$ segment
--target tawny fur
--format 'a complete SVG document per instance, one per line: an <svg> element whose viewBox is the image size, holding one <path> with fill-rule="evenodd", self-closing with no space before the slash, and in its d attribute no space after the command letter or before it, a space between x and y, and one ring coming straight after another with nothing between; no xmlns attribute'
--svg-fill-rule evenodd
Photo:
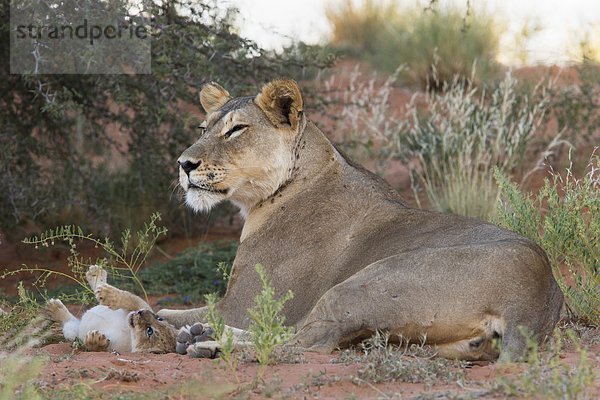
<svg viewBox="0 0 600 400"><path fill-rule="evenodd" d="M230 98L230 94L226 90L216 83L212 82L203 86L203 88L199 96L202 105L204 109L207 113L213 112L223 106Z"/></svg>
<svg viewBox="0 0 600 400"><path fill-rule="evenodd" d="M239 206L246 218L226 294L216 306L230 326L245 329L250 322L247 311L261 287L254 266L263 263L278 296L292 289L294 296L283 309L287 323L298 328L294 343L311 350L329 352L380 329L418 343L423 339L437 347L440 355L453 358L491 360L499 356L495 341L501 342L504 359L522 357L527 343L521 332L522 327L539 340L550 334L559 317L563 296L554 278L546 255L536 244L516 234L479 220L409 208L387 183L354 163L334 147L318 128L302 114L303 102L297 84L289 79L268 83L257 97L233 98L207 114L205 135L181 154L179 163L193 162L194 167L180 173L180 184L186 192L186 203L196 210L208 210L221 201L228 200ZM193 310L161 310L159 314L178 326L204 320L206 307ZM237 126L236 135L228 136Z"/></svg>
<svg viewBox="0 0 600 400"><path fill-rule="evenodd" d="M299 89L296 83L290 80L276 80L264 85L260 93L256 98L255 104L261 108L272 123L276 126L283 129L287 128L286 124L293 130L297 130L303 110L303 100Z"/></svg>

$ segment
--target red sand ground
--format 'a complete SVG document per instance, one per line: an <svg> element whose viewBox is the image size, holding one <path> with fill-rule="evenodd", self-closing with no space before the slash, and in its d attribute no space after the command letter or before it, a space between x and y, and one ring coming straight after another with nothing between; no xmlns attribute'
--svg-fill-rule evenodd
<svg viewBox="0 0 600 400"><path fill-rule="evenodd" d="M452 394L473 395L480 398L503 398L500 394L489 393L489 389L498 375L516 378L525 366L521 364L499 365L495 364L475 365L467 369L465 383L438 384L428 387L423 384L396 382L376 384L361 382L355 378L359 365L334 364L330 361L336 356L305 353L303 362L294 364L278 364L267 368L261 384L253 384L258 371L257 363L240 363L237 374L240 383L222 362L218 367L216 360L196 359L175 354L160 355L131 353L125 354L98 353L73 351L69 343L48 345L36 350L36 354L47 357L48 361L37 383L45 390L71 388L80 383L89 386L89 396L98 391L108 392L110 397L131 392L153 394L159 393L168 399L223 398L317 398L321 399L370 398L410 398L420 395L427 395L431 398L449 398ZM591 360L596 371L600 371L600 346L591 347ZM571 365L576 363L577 357L571 349L562 353L563 361ZM596 374L595 384L590 394L592 399L600 395L600 374Z"/></svg>

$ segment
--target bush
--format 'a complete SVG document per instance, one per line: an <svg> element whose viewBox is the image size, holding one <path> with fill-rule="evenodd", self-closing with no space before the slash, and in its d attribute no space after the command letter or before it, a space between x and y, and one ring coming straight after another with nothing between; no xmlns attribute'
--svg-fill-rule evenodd
<svg viewBox="0 0 600 400"><path fill-rule="evenodd" d="M518 169L523 165L525 152L540 125L547 110L549 101L545 88L538 86L530 96L517 93L516 81L509 72L500 83L488 92L473 87L468 81L456 78L449 84L444 85L442 92L429 94L426 99L426 111L422 112L415 96L408 106L405 118L388 140L396 144L396 153L406 161L411 169L414 189L423 186L432 207L440 211L487 219L493 214L498 191L492 171L495 166L505 174Z"/></svg>
<svg viewBox="0 0 600 400"><path fill-rule="evenodd" d="M206 294L215 293L222 295L226 290L228 278L228 272L234 260L238 243L234 241L224 242L201 243L194 247L184 250L169 261L155 263L140 271L139 278L149 294L162 295L169 293L178 294L174 301L188 303L202 300Z"/></svg>
<svg viewBox="0 0 600 400"><path fill-rule="evenodd" d="M207 221L195 218L176 201L172 201L172 185L177 175L176 157L195 139L194 118L185 106L197 104L197 93L204 82L217 80L235 94L243 92L277 76L301 76L330 64L324 53L310 46L293 46L284 55L265 51L252 42L237 35L233 22L235 11L219 9L211 0L194 1L170 0L147 2L145 12L153 17L149 28L152 32L152 75L18 75L9 73L9 0L0 0L0 71L3 78L0 82L0 145L4 152L0 162L0 192L4 193L0 207L0 227L11 230L29 220L41 226L72 223L76 218L83 229L115 234L128 225L137 230L153 211L161 212L172 233ZM113 1L89 0L95 8L121 7L123 19L128 17L127 1Z"/></svg>
<svg viewBox="0 0 600 400"><path fill-rule="evenodd" d="M332 44L349 49L351 53L363 57L376 67L392 73L403 63L408 67L402 71L400 76L405 82L418 84L422 87L441 87L442 83L452 80L456 74L465 77L470 76L475 63L477 81L483 81L494 75L497 69L495 59L499 44L499 36L498 25L490 15L482 12L475 13L470 9L466 12L456 7L437 7L433 9L426 9L418 5L410 7L399 8L395 3L367 0L358 6L353 2L343 2L339 7L330 7L327 11L327 17L332 27Z"/></svg>
<svg viewBox="0 0 600 400"><path fill-rule="evenodd" d="M20 269L6 271L0 275L0 279L21 273L38 274L33 285L45 299L46 285L48 278L64 278L76 285L74 293L68 294L62 293L57 297L64 301L72 301L83 304L90 304L94 299L94 294L87 282L85 275L91 265L99 265L106 269L108 274L127 285L132 290L139 291L147 301L147 293L140 279L139 271L144 266L158 239L166 235L167 229L160 225L161 217L159 213L153 213L150 217L148 222L144 223L144 227L133 234L130 229L125 229L121 235L120 241L117 245L107 237L103 238L97 238L92 234L85 234L81 228L75 225L58 227L47 231L38 236L24 239L24 243L40 248L64 245L68 247L70 255L67 259L68 272L63 272L41 267L31 267L24 265ZM81 242L85 242L103 250L104 257L98 257L94 261L81 255L76 248Z"/></svg>
<svg viewBox="0 0 600 400"><path fill-rule="evenodd" d="M497 220L499 224L537 242L547 253L553 268L554 275L566 297L566 302L569 308L575 315L596 325L600 324L600 266L598 262L600 256L600 157L594 152L588 166L588 172L580 180L574 177L571 168L567 169L566 174L552 173L551 179L546 179L543 187L536 196L522 193L516 185L510 181L506 174L496 169L495 174L500 190L500 200L497 205Z"/></svg>
<svg viewBox="0 0 600 400"><path fill-rule="evenodd" d="M577 147L591 143L597 140L600 129L600 90L600 64L588 60L574 67L577 74L577 83L572 85L558 85L551 90L551 107L553 115L556 119L558 132L563 132L570 142Z"/></svg>

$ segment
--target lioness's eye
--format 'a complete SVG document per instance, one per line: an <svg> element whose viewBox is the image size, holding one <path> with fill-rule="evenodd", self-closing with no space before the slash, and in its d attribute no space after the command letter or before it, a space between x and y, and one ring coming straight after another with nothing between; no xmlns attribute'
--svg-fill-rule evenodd
<svg viewBox="0 0 600 400"><path fill-rule="evenodd" d="M152 336L154 332L153 328L152 327L148 327L146 332L148 337Z"/></svg>
<svg viewBox="0 0 600 400"><path fill-rule="evenodd" d="M248 127L248 125L240 124L238 125L236 125L229 130L223 135L227 138L231 138L233 136L238 136L234 134L237 132L241 132L244 129Z"/></svg>

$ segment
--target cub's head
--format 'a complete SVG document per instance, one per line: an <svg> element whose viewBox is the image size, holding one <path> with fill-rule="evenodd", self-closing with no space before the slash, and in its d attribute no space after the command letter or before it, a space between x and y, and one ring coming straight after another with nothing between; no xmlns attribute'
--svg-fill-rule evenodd
<svg viewBox="0 0 600 400"><path fill-rule="evenodd" d="M132 348L133 352L160 353L165 353L174 352L176 347L176 338L177 332L174 327L149 310L140 310L129 313L128 320L131 330Z"/></svg>
<svg viewBox="0 0 600 400"><path fill-rule="evenodd" d="M295 157L294 150L298 136L305 126L302 96L296 83L291 80L276 80L265 85L257 96L232 98L226 90L217 84L211 83L204 86L200 94L200 101L207 114L206 119L201 125L201 135L195 143L183 152L179 159L179 182L185 192L186 204L198 211L206 211L227 198L240 208L243 215L253 206L272 195L291 177Z"/></svg>

